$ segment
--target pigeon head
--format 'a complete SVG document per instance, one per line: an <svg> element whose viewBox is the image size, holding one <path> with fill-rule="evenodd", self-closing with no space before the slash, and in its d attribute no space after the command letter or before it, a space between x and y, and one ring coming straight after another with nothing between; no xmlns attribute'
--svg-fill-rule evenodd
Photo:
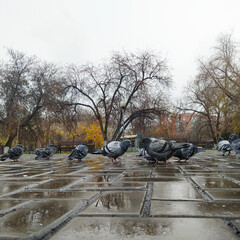
<svg viewBox="0 0 240 240"><path fill-rule="evenodd" d="M229 141L230 143L233 142L233 141L238 139L238 136L235 134L231 134L229 137Z"/></svg>
<svg viewBox="0 0 240 240"><path fill-rule="evenodd" d="M146 147L147 146L151 143L151 139L149 138L143 138L143 142L142 140L144 146Z"/></svg>
<svg viewBox="0 0 240 240"><path fill-rule="evenodd" d="M125 140L121 142L121 145L122 149L126 150L125 149L127 150L131 143L130 140Z"/></svg>
<svg viewBox="0 0 240 240"><path fill-rule="evenodd" d="M22 149L22 145L21 144L17 144L16 147L21 147Z"/></svg>
<svg viewBox="0 0 240 240"><path fill-rule="evenodd" d="M197 151L197 153L201 152L205 152L205 149L201 147L197 147L196 153Z"/></svg>
<svg viewBox="0 0 240 240"><path fill-rule="evenodd" d="M224 140L223 136L222 138L221 136L219 139L219 142Z"/></svg>

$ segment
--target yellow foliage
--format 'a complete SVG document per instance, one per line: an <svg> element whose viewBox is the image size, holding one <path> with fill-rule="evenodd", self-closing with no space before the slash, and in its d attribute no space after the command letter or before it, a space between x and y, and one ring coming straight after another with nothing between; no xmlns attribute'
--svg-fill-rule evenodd
<svg viewBox="0 0 240 240"><path fill-rule="evenodd" d="M89 142L93 142L95 146L95 148L100 148L104 145L104 141L101 131L100 127L97 122L96 120L95 122L94 122L89 126L85 128L86 134L85 141Z"/></svg>

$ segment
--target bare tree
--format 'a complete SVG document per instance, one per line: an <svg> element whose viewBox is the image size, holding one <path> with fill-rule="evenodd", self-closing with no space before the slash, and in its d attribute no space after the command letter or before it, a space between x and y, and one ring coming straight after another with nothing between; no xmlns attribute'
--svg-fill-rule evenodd
<svg viewBox="0 0 240 240"><path fill-rule="evenodd" d="M113 53L108 61L97 67L89 64L81 67L69 66L67 73L67 84L66 88L71 94L71 99L72 105L83 107L90 109L98 121L105 141L119 139L124 129L135 119L141 117L150 117L159 114L167 108L159 104L164 97L159 96L159 92L165 87L169 87L171 83L171 78L165 60L148 51L137 54L129 53ZM151 102L155 104L143 105L139 98L148 99L151 95ZM121 100L126 100L126 105L124 111L121 111L120 104ZM113 133L109 137L109 132ZM123 113L125 117L123 122ZM144 93L142 96L140 93Z"/></svg>
<svg viewBox="0 0 240 240"><path fill-rule="evenodd" d="M60 84L57 75L58 72L55 66L50 64L38 61L36 57L28 57L23 53L9 49L8 51L9 61L2 63L0 67L0 92L2 97L1 108L0 128L3 130L3 135L7 136L5 145L10 147L14 139L23 131L33 130L33 127L37 125L38 116L44 109L47 105L51 106L55 97L60 93L60 89L58 87Z"/></svg>
<svg viewBox="0 0 240 240"><path fill-rule="evenodd" d="M233 41L232 35L226 34L222 34L219 38L215 47L214 48L214 53L208 61L203 61L199 59L201 71L208 75L208 76L226 95L231 101L239 102L240 98L240 67L239 63L240 57L237 43Z"/></svg>

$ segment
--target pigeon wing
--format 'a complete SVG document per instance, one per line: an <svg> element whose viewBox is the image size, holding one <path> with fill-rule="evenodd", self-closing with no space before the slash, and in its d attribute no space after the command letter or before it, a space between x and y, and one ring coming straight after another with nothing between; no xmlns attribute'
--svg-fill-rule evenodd
<svg viewBox="0 0 240 240"><path fill-rule="evenodd" d="M8 153L9 154L9 158L12 159L17 159L22 155L23 151L24 150L20 147L16 146L12 148L11 148Z"/></svg>
<svg viewBox="0 0 240 240"><path fill-rule="evenodd" d="M236 153L240 153L240 139L236 139L238 140L233 141L231 145L232 145L233 149Z"/></svg>
<svg viewBox="0 0 240 240"><path fill-rule="evenodd" d="M124 153L123 152L121 148L120 142L116 141L113 141L109 143L105 146L104 147L104 152L105 152L107 156L112 157L120 156Z"/></svg>
<svg viewBox="0 0 240 240"><path fill-rule="evenodd" d="M76 148L77 152L77 156L82 159L83 158L87 155L88 151L88 147L85 145L78 145Z"/></svg>
<svg viewBox="0 0 240 240"><path fill-rule="evenodd" d="M167 141L163 140L153 140L150 144L149 146L153 152L155 152L159 153L163 152L163 151L168 149L168 148L167 144L168 145Z"/></svg>

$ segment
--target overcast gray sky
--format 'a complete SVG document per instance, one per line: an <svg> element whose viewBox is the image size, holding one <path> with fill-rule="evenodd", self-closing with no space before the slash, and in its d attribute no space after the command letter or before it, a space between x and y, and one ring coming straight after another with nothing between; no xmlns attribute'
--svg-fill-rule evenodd
<svg viewBox="0 0 240 240"><path fill-rule="evenodd" d="M196 59L207 55L221 33L232 33L235 39L240 41L240 0L235 0L0 0L0 55L2 60L6 55L6 48L11 48L22 51L30 55L35 55L42 59L60 64L69 63L83 64L87 62L98 62L107 57L111 52L124 50L129 51L152 49L167 57L169 66L171 67L176 90L172 93L178 96L184 85L195 76L197 67Z"/></svg>

